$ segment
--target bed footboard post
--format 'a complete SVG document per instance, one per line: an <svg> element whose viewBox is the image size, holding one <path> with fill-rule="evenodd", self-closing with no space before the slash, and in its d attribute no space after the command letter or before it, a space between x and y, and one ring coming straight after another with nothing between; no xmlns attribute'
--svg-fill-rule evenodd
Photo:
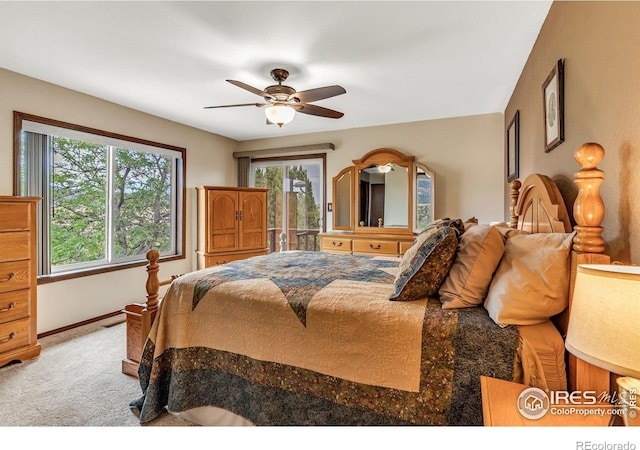
<svg viewBox="0 0 640 450"><path fill-rule="evenodd" d="M149 312L155 314L158 307L158 301L160 282L158 276L159 266L158 261L160 256L158 250L151 250L147 253L146 257L149 262L146 269L148 274L146 285L147 296L146 309Z"/></svg>
<svg viewBox="0 0 640 450"><path fill-rule="evenodd" d="M135 303L127 305L123 311L126 316L126 357L122 362L122 373L132 376L137 377L138 368L144 345L157 311L160 283L158 276L159 266L158 262L159 258L159 253L155 250L150 250L146 256L148 263L146 267L147 275L146 287L147 295L147 299L146 303Z"/></svg>
<svg viewBox="0 0 640 450"><path fill-rule="evenodd" d="M596 167L603 159L605 153L603 147L595 143L586 143L576 150L575 159L583 169L575 173L575 183L578 188L578 194L574 203L573 212L576 223L571 258L571 273L568 314L563 316L565 335L569 319L574 285L578 264L610 264L610 257L604 254L605 248L605 242L601 235L603 231L602 222L604 218L604 204L599 190L604 180L604 172ZM568 353L568 386L570 391L581 390L594 390L598 392L610 392L611 376L610 372L587 363Z"/></svg>

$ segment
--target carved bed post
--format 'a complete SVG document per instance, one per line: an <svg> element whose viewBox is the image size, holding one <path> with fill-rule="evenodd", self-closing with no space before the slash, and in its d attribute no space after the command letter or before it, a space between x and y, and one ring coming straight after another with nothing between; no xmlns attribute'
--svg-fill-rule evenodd
<svg viewBox="0 0 640 450"><path fill-rule="evenodd" d="M510 222L509 226L514 229L517 228L518 222L518 217L516 207L518 200L519 195L519 191L521 187L521 182L516 179L510 183L510 195L511 199L510 206Z"/></svg>
<svg viewBox="0 0 640 450"><path fill-rule="evenodd" d="M583 169L575 173L575 183L579 190L574 205L573 212L576 223L571 258L571 264L572 268L568 311L570 315L571 302L577 267L580 264L610 264L610 257L604 254L605 242L601 235L603 230L601 225L604 218L604 204L599 190L604 180L604 172L596 167L603 160L605 152L601 145L594 143L585 143L575 151L575 159ZM599 393L604 392L610 392L611 377L609 372L589 364L568 353L568 383L570 391L579 390L594 390ZM565 319L568 323L569 317L565 314Z"/></svg>
<svg viewBox="0 0 640 450"><path fill-rule="evenodd" d="M149 333L157 312L159 303L159 288L170 283L181 275L173 275L168 279L161 281L159 280L158 273L160 267L158 263L160 256L158 251L154 249L147 252L146 257L148 261L146 268L147 273L146 290L147 294L145 303L134 303L127 305L122 312L126 314L126 327L127 339L126 358L122 362L122 372L128 375L137 377L138 367L146 339Z"/></svg>
<svg viewBox="0 0 640 450"><path fill-rule="evenodd" d="M576 232L573 249L583 253L603 253L605 248L605 242L601 235L603 228L601 224L604 217L604 203L600 195L599 189L604 180L604 172L596 167L604 157L604 150L600 145L593 143L586 143L575 151L575 159L583 167L580 171L575 173L575 183L578 187L579 191L574 204L574 218L577 224L574 228Z"/></svg>
<svg viewBox="0 0 640 450"><path fill-rule="evenodd" d="M146 257L149 262L146 269L148 274L146 285L147 296L146 307L145 309L149 312L155 314L158 307L158 302L160 282L158 276L159 266L158 261L160 256L158 250L150 250L146 255Z"/></svg>

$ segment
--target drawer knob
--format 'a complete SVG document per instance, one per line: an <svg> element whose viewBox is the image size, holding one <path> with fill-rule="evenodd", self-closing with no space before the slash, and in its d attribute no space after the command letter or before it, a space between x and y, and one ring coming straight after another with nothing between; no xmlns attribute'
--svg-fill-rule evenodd
<svg viewBox="0 0 640 450"><path fill-rule="evenodd" d="M11 272L6 278L0 279L1 282L6 282L11 280L15 277L15 273L13 272Z"/></svg>
<svg viewBox="0 0 640 450"><path fill-rule="evenodd" d="M339 247L343 245L343 242L339 242L337 243L334 241L332 241L333 246Z"/></svg>
<svg viewBox="0 0 640 450"><path fill-rule="evenodd" d="M16 303L15 302L11 302L8 306L7 308L1 309L0 308L0 312L6 312L10 311L16 307Z"/></svg>
<svg viewBox="0 0 640 450"><path fill-rule="evenodd" d="M15 332L11 332L8 336L9 337L0 340L0 343L8 342L15 338Z"/></svg>
<svg viewBox="0 0 640 450"><path fill-rule="evenodd" d="M369 244L370 248L373 249L380 249L381 247L380 243L379 245L378 243L375 247L373 244Z"/></svg>

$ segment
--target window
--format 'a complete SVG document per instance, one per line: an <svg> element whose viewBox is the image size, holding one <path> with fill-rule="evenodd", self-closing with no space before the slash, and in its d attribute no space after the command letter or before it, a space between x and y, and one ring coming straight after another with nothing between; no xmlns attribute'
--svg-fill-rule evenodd
<svg viewBox="0 0 640 450"><path fill-rule="evenodd" d="M42 197L39 207L38 275L41 282L95 273L138 265L145 260L146 252L156 248L164 259L183 257L184 237L183 184L185 157L185 149L146 141L16 112L16 194Z"/></svg>

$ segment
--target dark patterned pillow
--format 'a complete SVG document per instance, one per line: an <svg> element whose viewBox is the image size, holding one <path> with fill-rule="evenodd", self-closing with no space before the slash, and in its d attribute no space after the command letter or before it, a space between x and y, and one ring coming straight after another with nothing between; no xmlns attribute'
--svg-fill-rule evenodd
<svg viewBox="0 0 640 450"><path fill-rule="evenodd" d="M448 218L438 219L430 223L421 233L428 232L430 229L439 227L448 226L453 228L458 238L459 239L465 230L465 225L461 219L452 219Z"/></svg>
<svg viewBox="0 0 640 450"><path fill-rule="evenodd" d="M416 241L403 256L395 280L395 289L388 299L396 301L408 301L422 299L436 294L445 278L453 262L458 245L458 238L455 228L448 226L436 226L423 231L416 239Z"/></svg>

